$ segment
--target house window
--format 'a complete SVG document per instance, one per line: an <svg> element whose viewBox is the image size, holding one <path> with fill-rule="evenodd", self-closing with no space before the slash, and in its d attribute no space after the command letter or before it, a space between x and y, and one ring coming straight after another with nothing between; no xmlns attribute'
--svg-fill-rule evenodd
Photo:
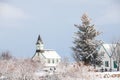
<svg viewBox="0 0 120 80"><path fill-rule="evenodd" d="M54 59L52 59L52 63L54 64Z"/></svg>
<svg viewBox="0 0 120 80"><path fill-rule="evenodd" d="M48 59L48 63L50 63L50 59Z"/></svg>
<svg viewBox="0 0 120 80"><path fill-rule="evenodd" d="M113 61L114 65L114 68L117 68L117 62L115 61Z"/></svg>
<svg viewBox="0 0 120 80"><path fill-rule="evenodd" d="M105 67L109 67L109 62L107 61L105 61Z"/></svg>

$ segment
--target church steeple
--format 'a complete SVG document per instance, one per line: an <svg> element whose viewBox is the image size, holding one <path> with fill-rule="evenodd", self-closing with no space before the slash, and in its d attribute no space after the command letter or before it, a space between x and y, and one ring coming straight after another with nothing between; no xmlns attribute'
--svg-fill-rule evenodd
<svg viewBox="0 0 120 80"><path fill-rule="evenodd" d="M41 44L39 43L43 44L43 42L39 34L38 39L36 44Z"/></svg>
<svg viewBox="0 0 120 80"><path fill-rule="evenodd" d="M43 42L39 34L38 39L36 43L36 46L37 50L43 50L44 44L43 46Z"/></svg>

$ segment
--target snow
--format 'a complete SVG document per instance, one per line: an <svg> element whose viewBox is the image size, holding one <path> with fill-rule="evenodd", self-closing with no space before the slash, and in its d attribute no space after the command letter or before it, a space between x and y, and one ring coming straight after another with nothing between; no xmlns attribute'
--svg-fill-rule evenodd
<svg viewBox="0 0 120 80"><path fill-rule="evenodd" d="M70 75L72 76L68 76L64 78L61 79L64 80L120 80L120 72L88 72L90 73L86 73L82 74L82 77L77 77ZM45 72L41 72L43 73L39 72L34 75L41 77L43 76L44 77L51 74L47 73L47 75ZM57 75L62 75L60 73L58 74L57 72ZM54 77L54 74L50 75L52 76L53 75ZM76 75L78 75L77 73Z"/></svg>
<svg viewBox="0 0 120 80"><path fill-rule="evenodd" d="M43 55L47 58L61 58L56 51L52 50L44 50L44 51Z"/></svg>
<svg viewBox="0 0 120 80"><path fill-rule="evenodd" d="M35 72L35 75L40 77L44 76L44 77L48 75L48 73L42 70Z"/></svg>
<svg viewBox="0 0 120 80"><path fill-rule="evenodd" d="M112 48L116 46L116 44L103 44L104 49L105 47L105 52L106 50L109 56L113 55L112 54L112 51L110 50L114 49Z"/></svg>
<svg viewBox="0 0 120 80"><path fill-rule="evenodd" d="M0 79L1 80L7 79L6 78L5 76L1 76Z"/></svg>
<svg viewBox="0 0 120 80"><path fill-rule="evenodd" d="M120 80L120 72L93 72L95 73L91 73L90 77L91 75L94 79L91 80Z"/></svg>

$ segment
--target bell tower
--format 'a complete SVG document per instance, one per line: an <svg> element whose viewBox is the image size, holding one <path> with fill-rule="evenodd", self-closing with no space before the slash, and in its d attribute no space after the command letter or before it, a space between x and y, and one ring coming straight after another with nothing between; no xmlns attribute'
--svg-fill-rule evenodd
<svg viewBox="0 0 120 80"><path fill-rule="evenodd" d="M39 51L43 50L44 49L44 45L42 40L39 34L38 39L36 43L36 50Z"/></svg>
<svg viewBox="0 0 120 80"><path fill-rule="evenodd" d="M44 45L42 40L39 34L36 44L36 51L33 57L31 58L36 61L41 61L41 55L44 51Z"/></svg>

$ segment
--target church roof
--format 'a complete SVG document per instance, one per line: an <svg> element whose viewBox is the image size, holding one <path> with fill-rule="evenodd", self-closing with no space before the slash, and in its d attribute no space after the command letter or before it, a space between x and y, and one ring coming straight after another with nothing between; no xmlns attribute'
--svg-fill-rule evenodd
<svg viewBox="0 0 120 80"><path fill-rule="evenodd" d="M43 50L45 51L41 54L46 58L61 58L56 51L52 50Z"/></svg>
<svg viewBox="0 0 120 80"><path fill-rule="evenodd" d="M38 39L36 44L40 44L39 41L43 44L43 42L39 34Z"/></svg>

